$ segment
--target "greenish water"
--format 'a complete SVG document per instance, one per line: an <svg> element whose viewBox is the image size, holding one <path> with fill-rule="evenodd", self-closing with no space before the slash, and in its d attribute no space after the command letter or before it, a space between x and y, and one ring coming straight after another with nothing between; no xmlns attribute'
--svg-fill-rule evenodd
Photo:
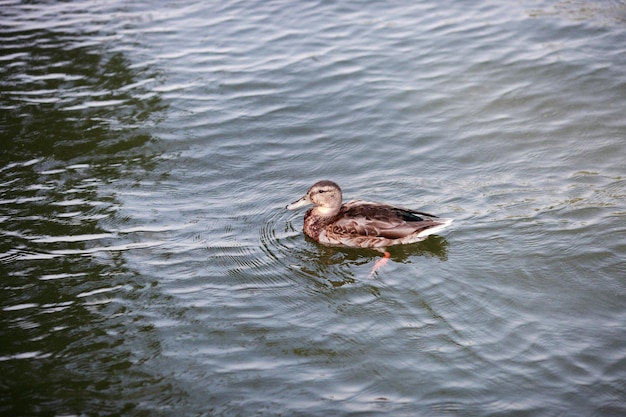
<svg viewBox="0 0 626 417"><path fill-rule="evenodd" d="M624 149L626 130L626 4L618 1L524 2L513 4L484 0L474 4L455 2L230 2L128 3L0 1L0 327L0 414L15 416L247 416L251 415L354 416L622 416L626 411L626 269ZM320 247L302 235L302 213L283 210L318 179L332 179L342 186L345 198L383 201L455 218L451 227L421 243L391 249L391 261L371 278L367 275L380 254L374 251Z"/></svg>

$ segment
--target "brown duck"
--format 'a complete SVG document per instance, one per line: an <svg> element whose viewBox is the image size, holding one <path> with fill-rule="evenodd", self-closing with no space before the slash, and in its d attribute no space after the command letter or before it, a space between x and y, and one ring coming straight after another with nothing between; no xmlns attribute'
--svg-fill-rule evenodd
<svg viewBox="0 0 626 417"><path fill-rule="evenodd" d="M422 241L428 236L445 228L452 223L453 219L441 218L434 215L380 203L357 200L342 204L342 191L335 182L324 180L314 184L303 197L287 206L288 211L310 204L314 206L305 213L304 220L304 233L312 239L324 245L335 245L365 248L375 248L382 251L388 246L412 243Z"/></svg>

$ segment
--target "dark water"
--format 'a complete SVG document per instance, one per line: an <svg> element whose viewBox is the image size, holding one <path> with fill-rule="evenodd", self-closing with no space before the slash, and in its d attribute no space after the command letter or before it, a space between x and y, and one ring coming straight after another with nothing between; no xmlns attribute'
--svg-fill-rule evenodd
<svg viewBox="0 0 626 417"><path fill-rule="evenodd" d="M0 1L0 246L0 414L15 416L235 416L268 415L620 416L626 414L626 207L624 148L626 137L626 4L620 1L484 2L239 2L44 2ZM456 218L451 228L421 243L391 249L391 262L368 279L378 252L321 247L303 237L301 213L283 209L322 177L341 183L345 197L384 201Z"/></svg>

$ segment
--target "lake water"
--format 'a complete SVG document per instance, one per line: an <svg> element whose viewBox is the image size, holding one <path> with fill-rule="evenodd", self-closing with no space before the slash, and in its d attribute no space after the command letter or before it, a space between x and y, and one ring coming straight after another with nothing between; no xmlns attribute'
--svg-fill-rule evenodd
<svg viewBox="0 0 626 417"><path fill-rule="evenodd" d="M0 318L0 415L19 416L626 416L626 2L614 0L532 1L275 1L181 2L71 1L34 2L4 0L0 2ZM368 278L379 252L320 247L302 234L303 211L284 210L320 178L340 183L346 198L382 201L455 218L451 227L421 243L391 248L391 262Z"/></svg>

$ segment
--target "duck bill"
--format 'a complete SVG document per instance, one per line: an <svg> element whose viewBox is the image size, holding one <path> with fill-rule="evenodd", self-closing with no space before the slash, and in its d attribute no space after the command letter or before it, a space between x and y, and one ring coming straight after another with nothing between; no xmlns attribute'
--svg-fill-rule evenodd
<svg viewBox="0 0 626 417"><path fill-rule="evenodd" d="M310 204L310 201L308 195L304 196L298 200L287 205L286 208L288 210L294 210Z"/></svg>

